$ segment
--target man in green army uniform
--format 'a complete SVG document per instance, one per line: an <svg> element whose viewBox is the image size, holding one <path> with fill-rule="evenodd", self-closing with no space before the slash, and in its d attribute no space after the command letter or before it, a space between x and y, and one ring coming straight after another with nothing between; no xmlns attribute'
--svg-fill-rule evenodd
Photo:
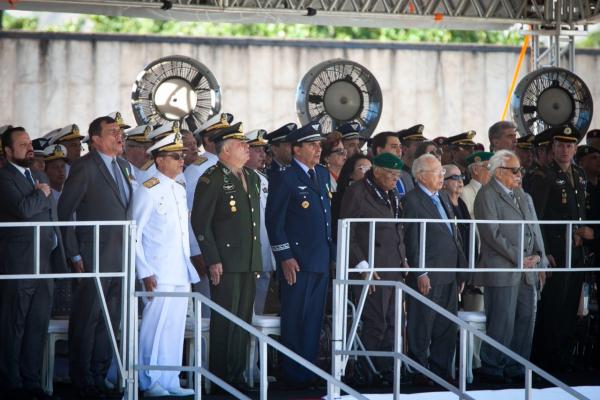
<svg viewBox="0 0 600 400"><path fill-rule="evenodd" d="M262 271L262 263L260 239L260 181L255 172L243 166L249 158L249 148L241 128L241 122L214 132L209 139L214 142L219 160L217 164L206 171L200 179L196 188L191 218L191 223L201 249L205 263L209 268L209 274L212 300L250 324L251 322L255 291L255 274ZM245 357L249 336L245 331L229 321L218 313L212 312L210 326L210 339L211 347L209 365L210 371L242 391L251 390L244 381Z"/></svg>

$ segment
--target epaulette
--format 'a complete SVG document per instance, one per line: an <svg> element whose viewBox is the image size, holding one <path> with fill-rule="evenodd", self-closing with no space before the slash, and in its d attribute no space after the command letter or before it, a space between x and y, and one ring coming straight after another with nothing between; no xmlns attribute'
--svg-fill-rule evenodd
<svg viewBox="0 0 600 400"><path fill-rule="evenodd" d="M217 171L217 165L214 165L212 166L206 170L204 174L202 175L207 175L212 174L216 169Z"/></svg>
<svg viewBox="0 0 600 400"><path fill-rule="evenodd" d="M154 160L149 160L139 169L146 171L154 164Z"/></svg>
<svg viewBox="0 0 600 400"><path fill-rule="evenodd" d="M193 163L195 165L200 165L209 160L208 159L208 158L203 156L199 156Z"/></svg>
<svg viewBox="0 0 600 400"><path fill-rule="evenodd" d="M151 188L155 186L159 183L160 183L159 179L155 177L153 177L144 182L143 185L147 188Z"/></svg>

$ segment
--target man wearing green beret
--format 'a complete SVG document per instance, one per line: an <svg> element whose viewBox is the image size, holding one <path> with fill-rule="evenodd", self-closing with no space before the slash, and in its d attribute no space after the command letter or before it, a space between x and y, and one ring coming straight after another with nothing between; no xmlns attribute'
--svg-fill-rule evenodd
<svg viewBox="0 0 600 400"><path fill-rule="evenodd" d="M473 215L474 204L475 198L480 188L489 182L490 176L488 168L489 160L493 154L492 152L477 152L468 156L465 161L466 161L468 172L471 177L471 179L468 184L464 186L463 191L459 197L464 201L471 216Z"/></svg>
<svg viewBox="0 0 600 400"><path fill-rule="evenodd" d="M402 170L403 162L396 156L389 153L382 153L373 159L373 168L366 173L364 178L349 187L343 198L340 218L400 218L401 212L400 196L395 186ZM361 269L374 268L396 268L407 267L402 229L400 224L394 223L376 223L375 241L377 245L375 249L375 265L368 265L369 245L369 224L355 224L351 228L349 262L350 267ZM395 311L394 288L386 286L375 287L355 286L354 291L357 299L363 290L369 290L361 319L363 323L361 338L367 350L376 351L392 351L395 328ZM393 381L393 359L378 357L374 359L384 381L391 385ZM398 272L373 272L372 277L369 272L363 272L363 278L368 279L402 280L402 274Z"/></svg>
<svg viewBox="0 0 600 400"><path fill-rule="evenodd" d="M249 160L249 146L241 129L241 123L224 127L212 133L210 140L214 142L219 159L218 163L203 174L196 187L191 218L191 223L209 272L211 296L212 300L248 323L251 323L255 292L255 273L262 272L262 261L260 239L260 181L255 172L243 165ZM242 391L250 389L244 381L245 358L249 337L245 331L229 321L218 313L212 312L210 324L210 353L209 368L211 372Z"/></svg>

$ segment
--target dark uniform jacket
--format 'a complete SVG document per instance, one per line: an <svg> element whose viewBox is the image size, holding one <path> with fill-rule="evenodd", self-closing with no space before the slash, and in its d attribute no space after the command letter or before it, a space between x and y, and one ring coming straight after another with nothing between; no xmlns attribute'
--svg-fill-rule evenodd
<svg viewBox="0 0 600 400"><path fill-rule="evenodd" d="M51 194L47 198L41 190L36 190L22 173L9 162L4 169L0 169L0 222L44 222L57 220L56 204ZM0 255L1 253L0 274L25 274L34 272L34 229L30 227L15 228L0 228ZM45 273L53 272L58 273L67 271L63 247L60 232L57 227L41 227L40 232L40 272ZM46 175L32 171L32 178L42 183L47 183ZM53 245L57 246L53 251Z"/></svg>
<svg viewBox="0 0 600 400"><path fill-rule="evenodd" d="M340 219L347 218L396 218L391 209L382 199L376 197L367 187L368 183L363 178L350 186L346 191L342 200ZM376 223L375 234L374 264L370 268L400 268L404 266L406 259L403 228L401 223ZM349 264L352 269L362 261L369 262L369 222L360 223L353 222L351 228L349 258ZM401 280L402 272L392 272L383 274L379 272L381 279Z"/></svg>
<svg viewBox="0 0 600 400"><path fill-rule="evenodd" d="M331 193L329 189L330 175L326 168L320 165L315 166L318 186L314 185L307 174L296 161L292 161L291 165L279 174L274 174L270 176L266 213L266 223L271 247L278 265L285 260L293 258L298 262L301 270L309 272L328 272L329 263L335 259L335 245L332 240L331 229Z"/></svg>
<svg viewBox="0 0 600 400"><path fill-rule="evenodd" d="M467 261L462 249L462 245L456 225L451 223L452 233L448 230L446 223L429 223L426 229L425 268L462 268L467 266ZM417 185L414 190L408 193L403 199L404 212L402 217L413 219L442 219L430 196ZM419 250L420 242L420 223L405 223L405 242L408 261L410 267L415 269L415 272L410 272L407 277L407 281L412 285L416 285L416 278L423 273L418 271L420 256ZM432 285L441 284L447 284L453 281L462 281L465 277L461 274L450 272L436 272L428 274ZM449 219L455 219L453 211L446 193L440 191L440 200Z"/></svg>
<svg viewBox="0 0 600 400"><path fill-rule="evenodd" d="M219 263L223 265L223 273L258 272L263 271L260 240L260 180L254 171L244 167L243 172L246 179L248 192L245 191L242 183L228 167L219 162L214 166L208 169L201 177L196 188L191 217L191 224L200 246L205 263L208 266Z"/></svg>
<svg viewBox="0 0 600 400"><path fill-rule="evenodd" d="M71 220L84 221L120 221L131 220L131 206L133 199L133 191L130 180L132 176L129 163L117 157L117 161L123 176L123 183L129 187L129 199L127 204L123 204L115 180L97 151L92 151L73 163L59 200L58 209L59 219L65 221ZM101 226L99 240L100 272L115 272L122 270L123 260L123 226ZM93 226L80 226L75 228L70 227L63 229L66 251L69 258L78 255L82 256L86 272L93 272L93 249L94 241Z"/></svg>
<svg viewBox="0 0 600 400"><path fill-rule="evenodd" d="M571 166L574 184L572 185L567 176L554 160L547 167L538 169L532 173L529 179L529 193L533 200L538 218L542 220L585 220L585 211L586 181L584 171L573 163ZM546 253L553 255L558 267L565 267L565 257L566 229L565 225L542 225L542 231ZM574 248L572 258L573 262L583 263L583 246ZM578 228L574 225L573 232Z"/></svg>

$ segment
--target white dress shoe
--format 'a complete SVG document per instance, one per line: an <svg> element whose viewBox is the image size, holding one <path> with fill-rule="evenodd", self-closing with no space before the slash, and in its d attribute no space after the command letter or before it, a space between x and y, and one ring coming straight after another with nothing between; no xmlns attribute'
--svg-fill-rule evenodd
<svg viewBox="0 0 600 400"><path fill-rule="evenodd" d="M195 392L193 389L177 387L173 388L169 388L168 393L172 396L193 396Z"/></svg>
<svg viewBox="0 0 600 400"><path fill-rule="evenodd" d="M144 392L144 397L158 397L169 396L170 392L166 390L157 383L155 383L151 388L145 391Z"/></svg>

